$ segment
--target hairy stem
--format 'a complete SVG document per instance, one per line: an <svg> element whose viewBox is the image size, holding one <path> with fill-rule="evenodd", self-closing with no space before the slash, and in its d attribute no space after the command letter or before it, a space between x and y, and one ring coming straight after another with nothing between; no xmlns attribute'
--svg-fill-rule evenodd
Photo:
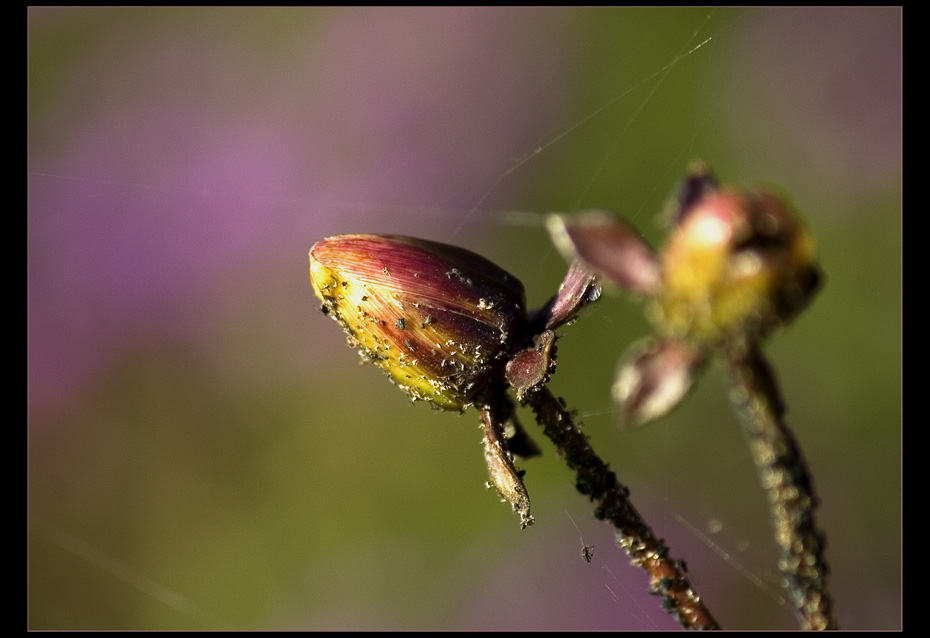
<svg viewBox="0 0 930 638"><path fill-rule="evenodd" d="M773 371L760 350L754 346L743 352L729 353L728 364L732 380L731 401L741 421L763 487L768 495L775 532L775 539L781 550L779 565L784 577L783 583L795 604L803 629L837 629L832 600L827 589L829 570L824 557L825 535L816 528L814 513L818 503L806 465L796 440L784 421L784 406Z"/></svg>
<svg viewBox="0 0 930 638"><path fill-rule="evenodd" d="M674 614L683 627L690 629L721 629L684 575L681 561L669 557L669 549L653 532L628 499L630 489L618 482L614 472L598 456L592 448L588 439L580 430L572 414L543 386L528 393L525 400L532 408L545 433L555 444L561 457L576 475L576 489L594 503L596 518L610 522L616 528L618 545L629 554L632 564L645 570L648 576L650 593L662 596L662 603L666 610Z"/></svg>

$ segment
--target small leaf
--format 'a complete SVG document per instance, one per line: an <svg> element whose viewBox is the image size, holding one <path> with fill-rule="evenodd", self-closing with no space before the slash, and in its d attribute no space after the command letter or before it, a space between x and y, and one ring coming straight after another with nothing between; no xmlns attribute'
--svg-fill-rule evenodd
<svg viewBox="0 0 930 638"><path fill-rule="evenodd" d="M621 409L621 417L624 425L641 425L664 416L677 406L692 388L695 376L702 362L702 355L683 342L675 340L646 340L632 345L619 365L611 393Z"/></svg>
<svg viewBox="0 0 930 638"><path fill-rule="evenodd" d="M601 292L596 275L582 262L576 259L571 264L568 272L564 278L557 293L543 308L536 312L534 319L535 323L541 323L548 330L553 330L574 320L582 308L599 299Z"/></svg>
<svg viewBox="0 0 930 638"><path fill-rule="evenodd" d="M610 211L594 209L571 215L551 215L547 221L547 227L554 244L566 259L579 259L592 271L616 286L626 291L649 296L656 293L660 285L660 269L654 250L629 223Z"/></svg>
<svg viewBox="0 0 930 638"><path fill-rule="evenodd" d="M522 528L533 524L533 518L530 514L530 500L522 479L522 473L515 468L501 424L502 420L501 415L489 404L484 404L479 410L484 437L485 457L492 485L520 518Z"/></svg>

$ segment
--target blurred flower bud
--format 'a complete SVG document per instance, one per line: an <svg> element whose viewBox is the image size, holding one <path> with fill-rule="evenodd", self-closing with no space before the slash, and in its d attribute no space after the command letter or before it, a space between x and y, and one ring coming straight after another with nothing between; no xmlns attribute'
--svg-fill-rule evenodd
<svg viewBox="0 0 930 638"><path fill-rule="evenodd" d="M373 362L385 370L393 381L416 400L425 400L444 410L464 410L492 376L501 375L512 336L525 317L525 296L522 282L484 258L462 248L405 237L381 235L342 235L321 240L310 249L310 276L315 293L322 301L322 310L342 325L349 337L350 345L358 346L363 360Z"/></svg>
<svg viewBox="0 0 930 638"><path fill-rule="evenodd" d="M663 287L658 296L654 318L663 333L688 339L701 345L711 347L733 339L751 341L761 338L791 318L810 301L819 283L820 275L816 264L813 238L781 198L761 190L740 191L718 188L713 180L694 173L686 183L687 196L682 199L677 224L661 254Z"/></svg>
<svg viewBox="0 0 930 638"><path fill-rule="evenodd" d="M613 398L620 407L622 422L626 425L641 425L665 415L678 405L691 389L696 373L702 362L701 354L683 341L671 339L658 341L648 340L632 345L620 363L612 389Z"/></svg>

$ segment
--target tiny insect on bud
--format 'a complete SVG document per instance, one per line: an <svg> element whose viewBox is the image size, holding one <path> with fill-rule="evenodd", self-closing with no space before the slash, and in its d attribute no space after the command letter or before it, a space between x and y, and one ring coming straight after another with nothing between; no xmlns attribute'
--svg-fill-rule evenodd
<svg viewBox="0 0 930 638"><path fill-rule="evenodd" d="M670 239L661 254L663 287L657 297L655 319L664 333L708 346L736 338L753 341L765 336L791 318L810 301L821 277L816 264L813 238L781 198L761 190L741 191L706 185L704 189L685 204Z"/></svg>
<svg viewBox="0 0 930 638"><path fill-rule="evenodd" d="M525 294L522 282L491 262L467 250L443 244L401 236L356 234L331 237L316 243L310 250L310 277L316 295L321 299L323 312L338 322L358 347L364 361L373 362L387 372L392 380L416 400L425 400L442 409L463 411L491 378L502 375L513 337L525 319Z"/></svg>
<svg viewBox="0 0 930 638"><path fill-rule="evenodd" d="M591 563L593 559L594 553L594 546L584 545L581 551L581 556L585 563Z"/></svg>

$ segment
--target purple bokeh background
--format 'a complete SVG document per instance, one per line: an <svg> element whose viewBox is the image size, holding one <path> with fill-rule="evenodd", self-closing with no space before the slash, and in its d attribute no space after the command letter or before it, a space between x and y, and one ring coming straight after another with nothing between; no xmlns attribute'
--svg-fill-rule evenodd
<svg viewBox="0 0 930 638"><path fill-rule="evenodd" d="M409 404L375 369L359 367L334 322L321 315L307 278L307 249L321 237L348 232L392 232L454 243L481 253L525 280L531 307L553 292L566 268L545 237L538 214L596 206L619 210L656 244L663 234L652 222L690 158L705 158L727 184L771 180L787 189L817 234L828 284L806 314L768 347L789 397L789 417L811 463L820 495L841 627L879 629L901 627L900 341L901 9L407 9L110 9L30 8L28 15L27 397L29 449L29 625L36 629L546 629L675 628L580 496L550 447L525 468L537 525L521 532L507 509L481 488L486 478L474 415L447 415ZM607 293L594 311L566 329L552 388L580 411L587 431L674 554L687 559L701 593L728 628L794 628L788 606L747 576L779 587L766 505L718 376L710 369L681 410L648 429L617 432L607 399L615 365L626 346L647 332L640 307ZM579 558L582 541L596 547L592 565Z"/></svg>
<svg viewBox="0 0 930 638"><path fill-rule="evenodd" d="M279 298L306 298L306 283L295 263L316 237L359 229L433 235L460 221L501 166L501 159L519 155L560 113L562 78L552 19L539 19L520 43L509 35L521 22L519 10L402 10L316 12L295 25L286 59L255 57L235 25L217 28L212 42L199 41L200 31L164 33L133 24L140 33L103 33L93 51L75 59L52 100L36 106L30 156L28 289L29 397L33 407L85 389L116 349L139 337L198 340L228 319L204 307L227 295L227 303L247 303L248 285L278 286ZM119 25L118 10L33 10L33 42L71 19L105 31L107 19ZM270 329L294 333L302 323L293 315ZM531 57L546 73L525 74L525 60ZM244 270L261 270L264 281L239 278ZM547 42L545 49L532 48L531 37ZM485 210L464 221L479 224ZM551 97L544 102L532 98L542 91ZM469 90L480 79L482 92ZM439 53L422 58L424 49Z"/></svg>

